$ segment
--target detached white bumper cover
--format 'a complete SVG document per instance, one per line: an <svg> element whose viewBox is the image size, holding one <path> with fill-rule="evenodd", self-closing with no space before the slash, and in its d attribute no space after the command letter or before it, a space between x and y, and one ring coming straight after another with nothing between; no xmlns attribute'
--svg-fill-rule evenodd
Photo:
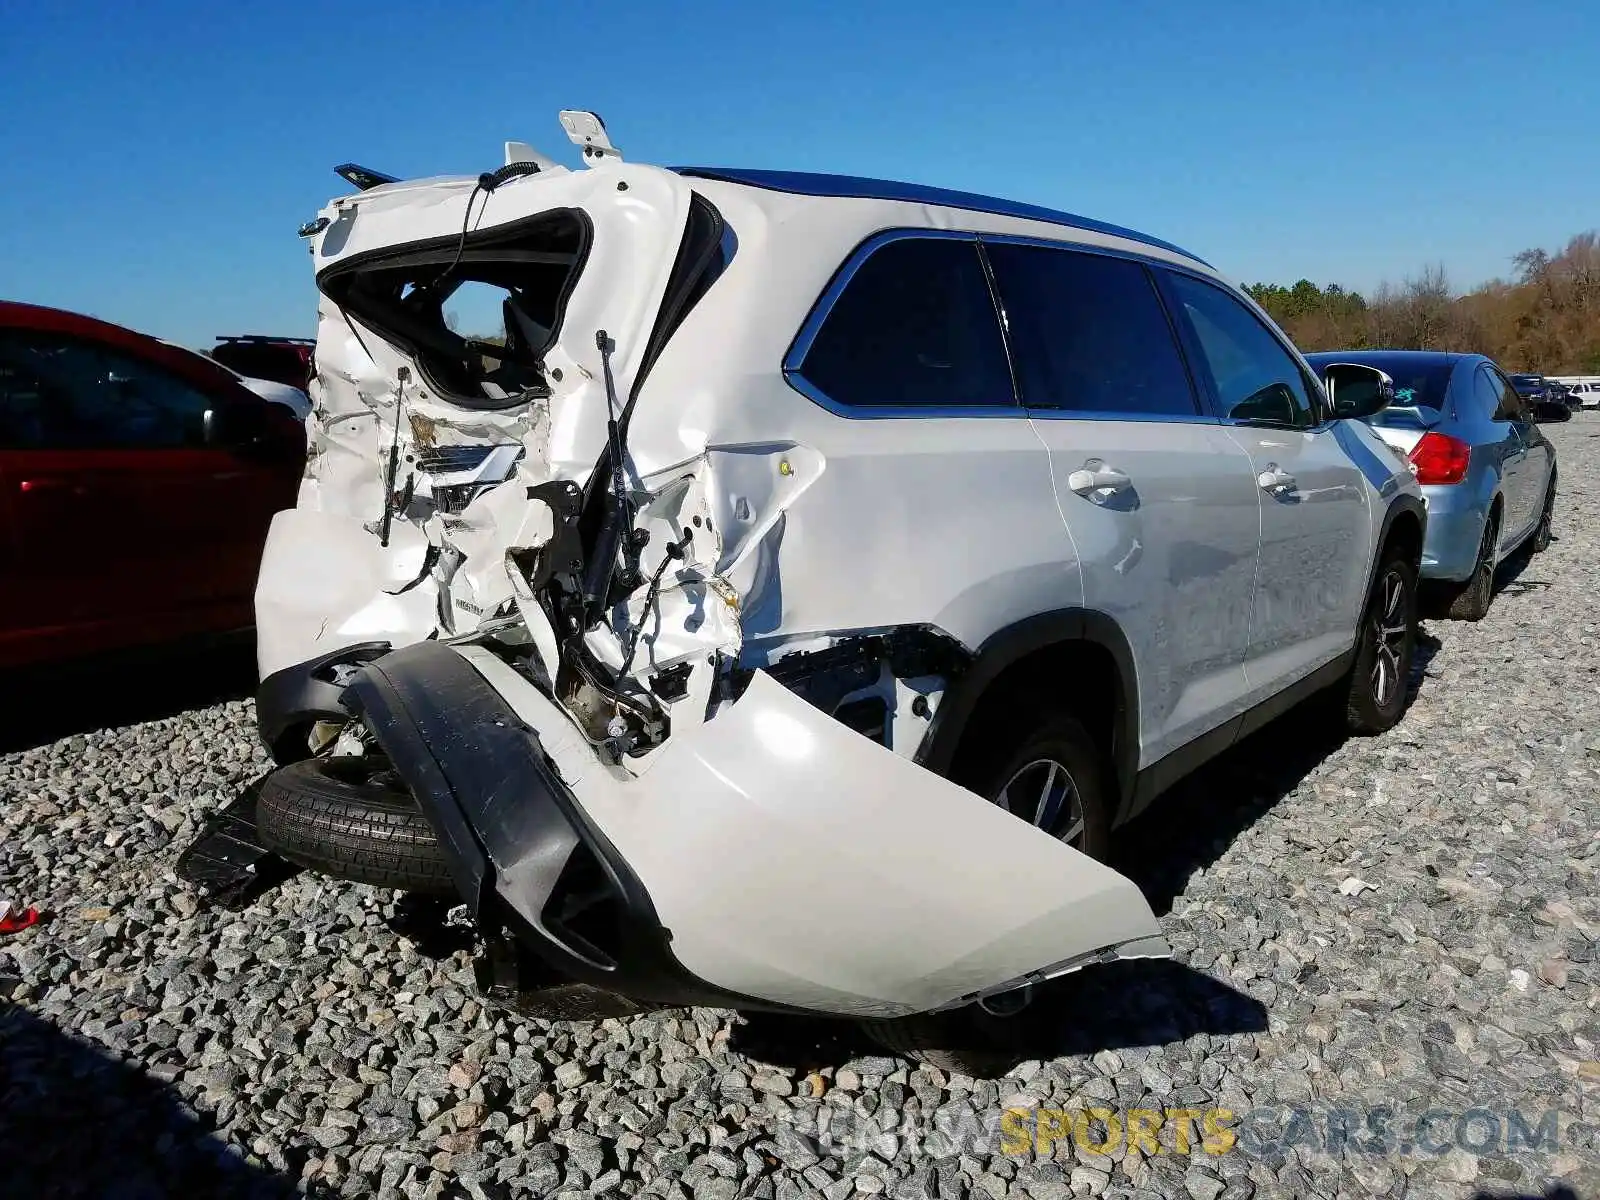
<svg viewBox="0 0 1600 1200"><path fill-rule="evenodd" d="M487 741L462 728L458 751L482 765L496 738L531 731L581 812L642 885L678 965L717 991L782 1006L840 1015L888 1017L943 1007L1035 977L1057 975L1105 957L1152 957L1169 953L1147 902L1132 882L964 790L850 731L758 672L740 699L707 722L670 737L638 778L600 762L561 709L507 665L483 649L412 646L373 667L394 676L398 659L461 680L463 659L486 687L482 702L464 708L481 716L509 707ZM534 937L550 930L547 907L563 862L551 862L550 842L503 836L509 805L536 804L531 781L509 780L493 801L457 795L491 866L481 883L521 917ZM435 736L433 758L450 773L437 744L456 740ZM617 990L626 991L627 963L614 973ZM410 780L431 813L425 780Z"/></svg>

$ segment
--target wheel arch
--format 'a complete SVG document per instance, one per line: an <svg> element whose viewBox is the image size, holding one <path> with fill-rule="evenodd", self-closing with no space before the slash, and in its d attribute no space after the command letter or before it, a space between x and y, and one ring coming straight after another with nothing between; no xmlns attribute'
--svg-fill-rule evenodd
<svg viewBox="0 0 1600 1200"><path fill-rule="evenodd" d="M1113 617L1095 610L1072 608L1038 613L999 630L982 642L971 665L957 678L940 704L914 759L918 764L947 777L975 754L978 743L1003 719L1008 699L1018 699L1059 687L1071 701L1067 707L1095 733L1105 738L1106 763L1115 786L1116 812L1125 808L1132 795L1139 768L1138 690L1136 669L1130 643ZM1079 673L1104 685L1105 691L1075 687L1060 676Z"/></svg>
<svg viewBox="0 0 1600 1200"><path fill-rule="evenodd" d="M1380 540L1380 559L1390 547L1403 548L1406 553L1420 557L1425 537L1426 519L1425 505L1419 504L1415 509L1397 504L1388 511Z"/></svg>
<svg viewBox="0 0 1600 1200"><path fill-rule="evenodd" d="M1392 547L1403 547L1414 563L1419 561L1426 536L1427 514L1425 501L1419 496L1403 493L1393 499L1385 512L1368 575L1368 581L1363 596L1369 595L1376 580L1379 567Z"/></svg>

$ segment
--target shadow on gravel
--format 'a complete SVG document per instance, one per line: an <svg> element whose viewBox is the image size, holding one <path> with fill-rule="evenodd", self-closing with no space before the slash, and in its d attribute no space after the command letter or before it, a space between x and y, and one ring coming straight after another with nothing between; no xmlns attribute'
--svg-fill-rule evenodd
<svg viewBox="0 0 1600 1200"><path fill-rule="evenodd" d="M1159 917L1167 914L1192 875L1215 862L1234 839L1295 789L1318 766L1348 740L1340 710L1319 698L1293 708L1181 781L1115 837L1109 864L1137 882ZM1408 688L1407 707L1415 701L1432 662L1442 648L1441 640L1419 627Z"/></svg>
<svg viewBox="0 0 1600 1200"><path fill-rule="evenodd" d="M396 899L392 912L385 919L386 926L394 933L409 940L422 957L438 961L449 959L458 952L473 950L477 939L476 929L469 923L451 922L450 914L456 903L427 896L403 894Z"/></svg>
<svg viewBox="0 0 1600 1200"><path fill-rule="evenodd" d="M1547 580L1527 580L1522 577L1535 558L1526 543L1498 566L1494 588L1495 594L1521 595L1538 590L1548 589L1552 584ZM1552 538L1553 542L1560 539Z"/></svg>
<svg viewBox="0 0 1600 1200"><path fill-rule="evenodd" d="M0 694L15 698L0 729L0 753L31 748L77 734L170 717L195 708L253 696L257 684L253 635L239 635L197 646L134 652L0 672Z"/></svg>
<svg viewBox="0 0 1600 1200"><path fill-rule="evenodd" d="M1267 1011L1258 1001L1201 972L1166 960L1141 960L1094 967L1036 987L1033 1000L1008 1043L1015 1062L1094 1054L1099 1051L1170 1044L1201 1034L1220 1036L1266 1031ZM806 1072L840 1065L854 1058L888 1054L849 1021L748 1013L730 1034L729 1049L763 1063Z"/></svg>
<svg viewBox="0 0 1600 1200"><path fill-rule="evenodd" d="M1578 1194L1572 1189L1564 1185L1557 1185L1541 1193L1514 1193L1481 1191L1473 1194L1470 1200L1579 1200Z"/></svg>
<svg viewBox="0 0 1600 1200"><path fill-rule="evenodd" d="M103 1048L65 1033L12 1003L0 999L0 1170L6 1195L72 1198L246 1197L270 1200L297 1195L293 1182L264 1167L252 1165L213 1132L205 1116L186 1105L174 1089L109 1056Z"/></svg>

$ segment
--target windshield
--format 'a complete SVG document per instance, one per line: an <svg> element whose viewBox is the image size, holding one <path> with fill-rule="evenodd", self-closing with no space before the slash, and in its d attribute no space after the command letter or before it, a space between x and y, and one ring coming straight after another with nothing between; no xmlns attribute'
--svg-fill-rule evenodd
<svg viewBox="0 0 1600 1200"><path fill-rule="evenodd" d="M1395 389L1394 407L1425 407L1442 410L1455 360L1440 357L1374 353L1331 353L1308 355L1307 360L1318 373L1335 363L1354 363L1377 368L1393 378Z"/></svg>

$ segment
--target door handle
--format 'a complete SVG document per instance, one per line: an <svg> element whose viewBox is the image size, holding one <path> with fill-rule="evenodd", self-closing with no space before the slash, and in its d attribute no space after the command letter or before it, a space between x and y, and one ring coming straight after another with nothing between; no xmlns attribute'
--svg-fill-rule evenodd
<svg viewBox="0 0 1600 1200"><path fill-rule="evenodd" d="M1257 483L1261 489L1275 496L1280 496L1296 490L1297 480L1290 474L1283 471L1274 463L1270 463L1266 469L1257 476Z"/></svg>
<svg viewBox="0 0 1600 1200"><path fill-rule="evenodd" d="M1067 478L1067 486L1079 495L1091 498L1113 494L1130 486L1132 481L1127 474L1096 459L1090 459L1079 469L1072 471Z"/></svg>

